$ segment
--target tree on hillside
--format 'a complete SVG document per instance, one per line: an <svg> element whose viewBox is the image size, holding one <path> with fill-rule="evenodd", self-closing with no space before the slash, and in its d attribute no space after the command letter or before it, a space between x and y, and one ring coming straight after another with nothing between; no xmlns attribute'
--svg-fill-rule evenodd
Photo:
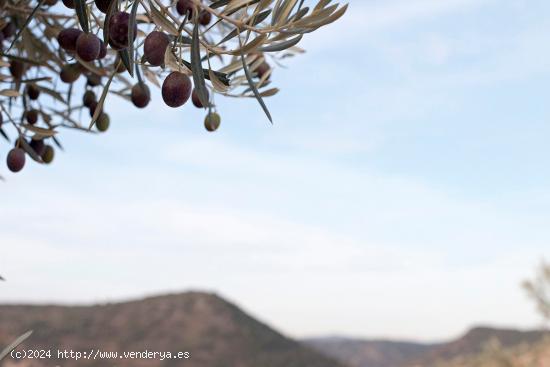
<svg viewBox="0 0 550 367"><path fill-rule="evenodd" d="M113 95L126 99L138 108L145 108L150 102L150 86L161 88L163 101L169 107L178 108L191 101L194 106L205 110L204 127L209 131L217 130L221 120L215 105L215 95L256 99L271 122L271 116L263 99L277 93L278 89L272 86L272 71L284 59L303 52L297 45L304 35L335 21L345 13L347 5L332 4L332 0L320 0L310 5L304 0L63 0L0 0L0 43L3 51L0 58L0 67L5 70L0 79L4 86L0 88L0 134L14 145L7 155L7 167L14 173L24 168L27 155L38 163L50 163L54 156L54 146L61 149L59 134L61 127L89 132L102 132L108 129L110 122L107 97ZM82 120L82 112L89 116ZM354 71L342 70L346 74Z"/></svg>
<svg viewBox="0 0 550 367"><path fill-rule="evenodd" d="M523 285L524 289L528 292L529 296L535 301L539 312L543 317L546 323L550 321L550 264L543 262L540 266L534 279L524 282Z"/></svg>

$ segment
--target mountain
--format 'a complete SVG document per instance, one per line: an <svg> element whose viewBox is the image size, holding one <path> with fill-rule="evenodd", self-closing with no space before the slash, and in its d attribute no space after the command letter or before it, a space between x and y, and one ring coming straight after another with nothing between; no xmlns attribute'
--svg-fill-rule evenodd
<svg viewBox="0 0 550 367"><path fill-rule="evenodd" d="M66 367L115 365L121 367L128 366L243 367L342 367L339 363L317 353L302 344L289 339L248 315L236 306L213 294L191 292L154 297L137 301L87 306L56 306L6 305L0 306L0 346L7 345L27 330L34 330L33 335L22 344L21 350L51 349L52 359L27 359L17 365L9 356L4 366L49 366L62 365ZM58 358L58 350L86 353L86 359L79 360ZM103 353L108 351L119 353L109 357L114 360L95 358L97 349ZM160 353L153 360L147 352L172 352L171 358L161 359ZM122 354L125 352L141 352L132 356ZM189 358L185 360L185 352L189 353Z"/></svg>
<svg viewBox="0 0 550 367"><path fill-rule="evenodd" d="M547 334L542 331L522 331L507 329L500 329L485 327L475 327L457 339L449 342L433 344L422 344L418 343L372 340L364 340L329 337L304 340L305 344L326 355L333 357L351 367L405 367L420 366L425 367L432 366L440 362L452 360L456 358L472 357L481 354L489 344L496 344L505 349L523 346L532 346L542 341Z"/></svg>
<svg viewBox="0 0 550 367"><path fill-rule="evenodd" d="M380 340L360 340L347 338L331 337L326 338L316 338L304 340L303 342L319 352L336 359L351 367L397 367L412 359L419 359L432 348L432 345L417 343Z"/></svg>
<svg viewBox="0 0 550 367"><path fill-rule="evenodd" d="M474 356L479 354L484 351L489 344L494 343L498 344L502 349L517 347L521 345L533 345L541 341L548 334L543 331L523 331L511 329L499 329L487 327L477 327L470 330L461 337L453 341L434 346L418 360L418 365L427 365L432 364L437 361L446 361L457 357Z"/></svg>

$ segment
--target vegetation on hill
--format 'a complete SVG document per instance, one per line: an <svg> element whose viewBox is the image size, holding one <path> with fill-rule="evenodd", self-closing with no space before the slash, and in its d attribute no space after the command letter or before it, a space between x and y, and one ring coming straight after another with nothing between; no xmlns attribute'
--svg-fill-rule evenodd
<svg viewBox="0 0 550 367"><path fill-rule="evenodd" d="M309 349L301 344L289 339L248 315L236 306L213 294L191 292L187 293L155 297L137 301L89 306L68 307L60 306L32 306L20 305L0 306L0 345L7 345L25 330L34 330L34 334L24 344L25 348L71 349L77 351L95 350L122 352L128 351L189 352L191 357L185 361L179 360L164 361L156 360L117 360L117 366L152 366L183 365L191 367L221 367L228 366L251 367L340 367L340 364ZM106 366L106 360L87 361L61 360L53 360L35 361L37 367L58 363L66 367L77 366Z"/></svg>

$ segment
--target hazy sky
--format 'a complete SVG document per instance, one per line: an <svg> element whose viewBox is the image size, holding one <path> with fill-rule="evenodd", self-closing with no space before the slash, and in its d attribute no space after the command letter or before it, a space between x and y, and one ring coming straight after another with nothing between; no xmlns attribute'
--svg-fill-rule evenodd
<svg viewBox="0 0 550 367"><path fill-rule="evenodd" d="M518 285L550 250L550 144L550 2L539 0L351 0L349 12L339 23L307 36L303 44L309 51L273 73L281 94L267 101L276 122L271 127L256 102L216 99L223 119L220 131L211 135L202 130L203 113L190 106L175 110L164 106L158 93L145 112L134 108L115 96L107 106L113 123L109 133L98 136L64 132L65 154L59 154L51 168L31 164L18 176L0 172L8 180L0 185L0 271L9 281L1 285L0 301L96 302L191 289L215 290L290 336L339 334L430 339L454 337L475 323L532 327L540 321ZM5 156L8 146L0 143L0 155Z"/></svg>

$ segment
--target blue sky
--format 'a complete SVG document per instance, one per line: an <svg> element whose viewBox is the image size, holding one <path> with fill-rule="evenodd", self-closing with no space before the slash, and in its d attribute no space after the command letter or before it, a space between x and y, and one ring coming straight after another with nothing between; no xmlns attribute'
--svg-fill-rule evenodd
<svg viewBox="0 0 550 367"><path fill-rule="evenodd" d="M550 106L547 101L550 70L548 2L533 0L407 0L367 1L351 0L349 11L340 22L307 36L302 45L309 52L286 63L289 69L277 69L273 76L282 92L267 101L276 123L271 127L256 102L216 99L222 116L221 130L211 135L202 130L202 113L189 106L175 110L164 107L157 92L147 110L137 110L114 96L106 107L112 118L112 130L101 136L65 133L66 154L59 154L51 167L28 166L21 175L7 175L0 194L0 242L7 250L0 259L0 273L7 277L0 300L77 303L132 298L161 292L200 289L217 291L291 336L338 334L431 340L456 336L473 324L486 323L504 326L535 327L540 320L518 285L549 252L550 176L548 172Z"/></svg>

